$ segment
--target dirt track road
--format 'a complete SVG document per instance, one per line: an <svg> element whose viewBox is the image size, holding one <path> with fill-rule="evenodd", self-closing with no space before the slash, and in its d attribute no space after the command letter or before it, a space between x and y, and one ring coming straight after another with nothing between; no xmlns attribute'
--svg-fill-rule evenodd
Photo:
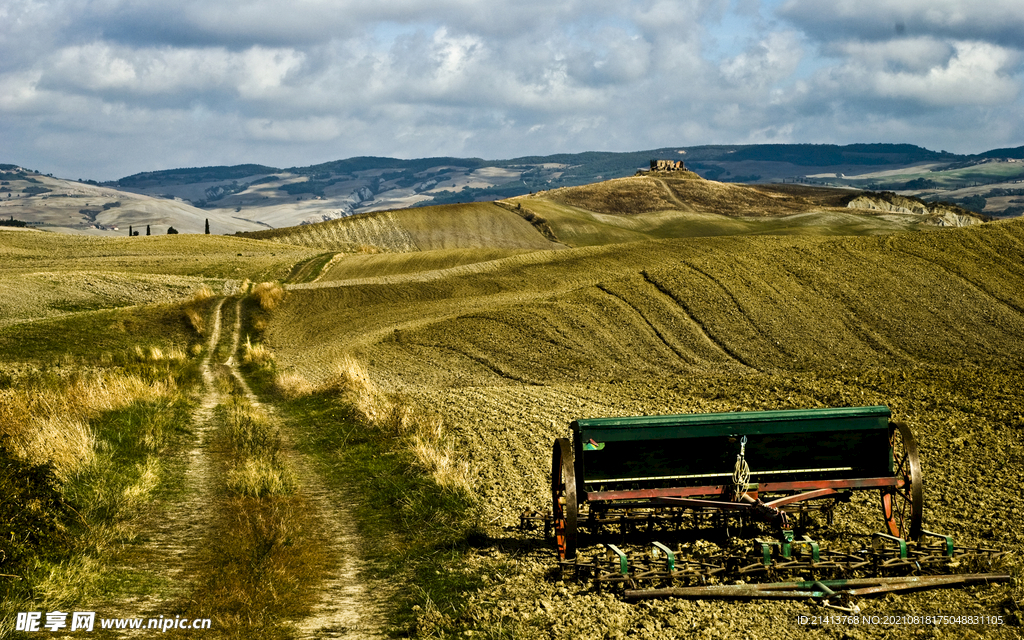
<svg viewBox="0 0 1024 640"><path fill-rule="evenodd" d="M189 596L196 570L196 563L202 554L202 544L212 533L220 499L224 499L224 485L212 447L217 424L215 408L228 400L218 377L231 377L254 405L261 405L238 368L237 357L241 331L241 299L222 298L215 304L210 334L201 368L203 384L201 397L192 415L194 430L193 444L183 455L183 488L169 497L158 501L139 528L145 535L139 550L132 554L130 569L162 576L171 588L151 597L129 604L139 617L165 614ZM327 564L337 569L321 577L311 615L303 619L286 621L296 639L370 639L382 637L383 620L373 596L360 580L359 541L349 511L350 505L325 486L307 458L296 451L288 433L282 428L282 453L297 482L297 492L315 511L312 517L320 524L322 537L330 542L319 551L334 558ZM223 318L225 302L233 305L234 322L230 332L228 356L223 363L213 361L224 338ZM131 615L132 611L125 611L122 603L118 603L122 615ZM262 405L273 416L274 406Z"/></svg>

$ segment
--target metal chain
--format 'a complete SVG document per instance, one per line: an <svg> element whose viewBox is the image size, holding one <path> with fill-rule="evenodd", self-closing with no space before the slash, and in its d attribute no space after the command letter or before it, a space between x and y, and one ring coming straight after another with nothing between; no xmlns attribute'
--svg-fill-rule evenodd
<svg viewBox="0 0 1024 640"><path fill-rule="evenodd" d="M736 461L733 474L734 494L734 501L740 501L743 495L745 494L750 477L750 470L745 458L745 446L747 442L747 436L743 435L741 442L741 448Z"/></svg>

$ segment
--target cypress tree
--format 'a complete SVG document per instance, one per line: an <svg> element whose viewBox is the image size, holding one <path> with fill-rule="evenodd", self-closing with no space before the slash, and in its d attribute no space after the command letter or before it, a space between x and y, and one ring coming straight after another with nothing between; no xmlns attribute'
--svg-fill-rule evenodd
<svg viewBox="0 0 1024 640"><path fill-rule="evenodd" d="M149 236L151 235L150 230L150 225L147 225L147 230L146 235Z"/></svg>
<svg viewBox="0 0 1024 640"><path fill-rule="evenodd" d="M129 235L130 237L133 236L132 227L130 224L129 229Z"/></svg>
<svg viewBox="0 0 1024 640"><path fill-rule="evenodd" d="M210 234L210 227L209 220L207 217L205 224L205 234Z"/></svg>

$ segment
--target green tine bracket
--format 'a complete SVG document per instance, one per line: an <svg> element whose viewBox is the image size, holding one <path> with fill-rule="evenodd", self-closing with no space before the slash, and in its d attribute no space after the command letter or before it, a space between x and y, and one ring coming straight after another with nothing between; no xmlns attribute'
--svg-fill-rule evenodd
<svg viewBox="0 0 1024 640"><path fill-rule="evenodd" d="M792 542L793 545L810 545L812 557L812 562L818 562L820 559L820 549L818 543L807 538L801 540Z"/></svg>
<svg viewBox="0 0 1024 640"><path fill-rule="evenodd" d="M907 559L907 544L905 540L885 533L874 533L872 538L876 540L881 539L897 542L899 546L900 559Z"/></svg>
<svg viewBox="0 0 1024 640"><path fill-rule="evenodd" d="M922 535L939 538L944 540L946 549L945 552L945 556L952 558L954 553L954 541L953 537L924 530L921 531Z"/></svg>
<svg viewBox="0 0 1024 640"><path fill-rule="evenodd" d="M620 567L620 575L627 576L629 572L628 565L628 560L626 554L613 544L605 544L604 546L618 556Z"/></svg>
<svg viewBox="0 0 1024 640"><path fill-rule="evenodd" d="M793 531L790 529L783 529L780 538L780 548L781 556L786 559L791 559L791 546L793 543Z"/></svg>
<svg viewBox="0 0 1024 640"><path fill-rule="evenodd" d="M653 542L652 558L657 558L659 550L666 555L666 562L667 570L671 573L675 568L675 560L674 553L665 545L659 542Z"/></svg>

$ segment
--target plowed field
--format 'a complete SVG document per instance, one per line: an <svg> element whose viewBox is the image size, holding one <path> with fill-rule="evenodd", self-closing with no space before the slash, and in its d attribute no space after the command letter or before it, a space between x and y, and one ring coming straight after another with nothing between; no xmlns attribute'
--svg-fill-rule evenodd
<svg viewBox="0 0 1024 640"><path fill-rule="evenodd" d="M557 579L550 550L537 536L517 533L513 527L524 508L547 506L551 440L568 434L568 422L579 417L885 404L918 435L925 472L925 528L1014 550L1009 568L1017 577L1017 586L927 592L860 602L868 615L989 614L1019 621L1023 536L1018 527L1024 508L1019 486L1024 454L1024 224L1018 221L930 233L866 237L744 237L666 240L518 255L480 264L429 271L388 270L360 273L360 280L336 280L293 288L266 333L281 366L320 380L344 352L362 359L377 383L443 415L475 472L482 519L493 541L479 550L479 561L495 578L468 613L482 631L534 637L806 637L795 616L822 614L806 603L668 602L632 605L578 583ZM1018 637L1020 627L839 626L816 630L829 637L963 637L983 631L986 637ZM844 508L834 528L811 531L823 541L882 529L875 494L865 494Z"/></svg>

